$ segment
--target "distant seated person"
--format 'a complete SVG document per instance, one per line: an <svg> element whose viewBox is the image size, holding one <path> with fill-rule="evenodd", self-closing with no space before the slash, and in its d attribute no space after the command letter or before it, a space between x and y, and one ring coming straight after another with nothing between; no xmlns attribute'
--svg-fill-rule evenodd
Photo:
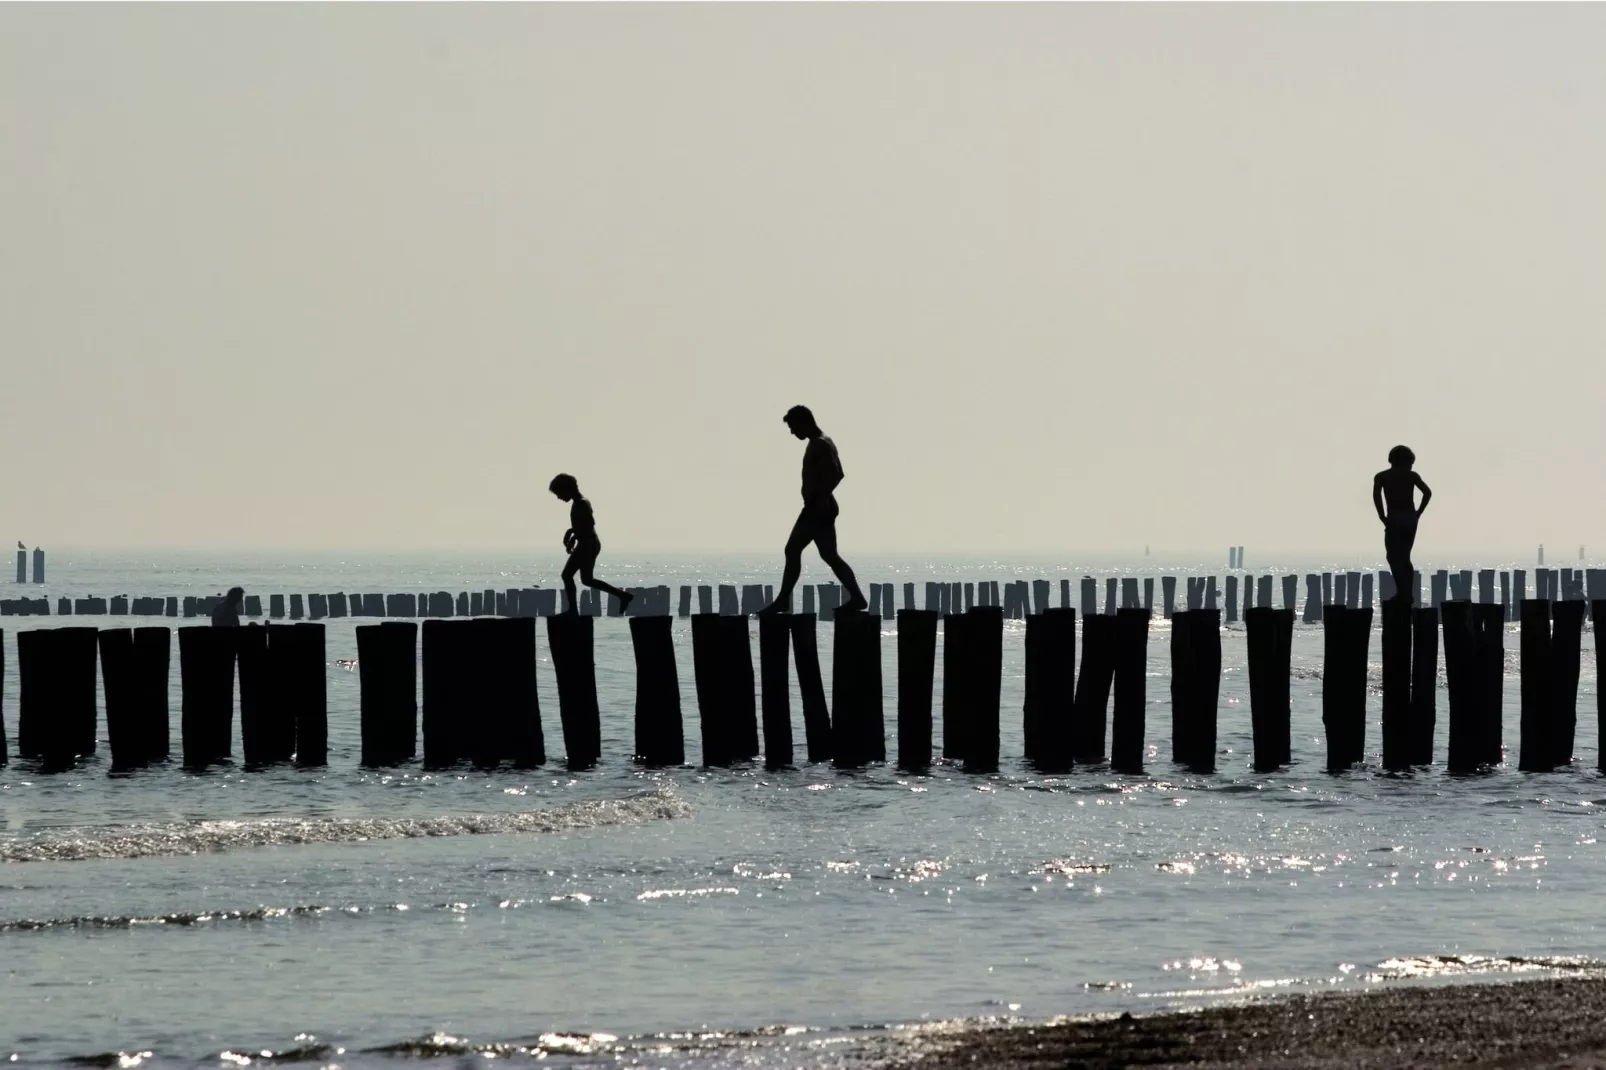
<svg viewBox="0 0 1606 1070"><path fill-rule="evenodd" d="M240 625L240 616L243 604L244 593L243 588L233 587L228 592L223 601L214 609L211 619L212 627L236 627Z"/></svg>

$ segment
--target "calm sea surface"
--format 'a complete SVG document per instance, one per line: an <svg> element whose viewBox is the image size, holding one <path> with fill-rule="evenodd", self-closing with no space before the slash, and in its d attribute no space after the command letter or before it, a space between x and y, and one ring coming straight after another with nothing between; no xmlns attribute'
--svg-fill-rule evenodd
<svg viewBox="0 0 1606 1070"><path fill-rule="evenodd" d="M297 1050L322 1064L371 1068L429 1050L466 1066L498 1053L591 1064L808 1066L844 1061L888 1031L948 1019L1151 1010L1255 993L1596 968L1606 959L1606 786L1600 779L1593 635L1586 632L1576 765L1556 774L1382 775L1375 690L1366 739L1373 767L1334 777L1322 771L1320 627L1295 626L1293 767L1271 777L1252 774L1243 631L1226 629L1217 775L1187 776L1170 764L1167 623L1156 617L1151 629L1147 776L1117 776L1100 767L1044 778L1021 763L1022 622L1005 622L1003 769L983 778L941 765L927 778L885 769L701 770L687 621L675 622L689 765L650 773L629 765L635 672L626 622L601 618L595 632L604 762L591 773L367 771L358 768L358 676L332 663L356 655L352 620L328 621L330 756L328 769L186 774L174 765L110 779L104 755L67 775L46 775L18 760L0 770L0 1053L24 1065L124 1051L124 1065L219 1066ZM210 594L238 582L254 593L456 590L554 584L556 560L360 555L249 559L167 554L149 558L53 553L47 595ZM865 560L855 562L865 583L1203 573L1208 563ZM601 575L622 585L777 582L779 560L605 557ZM5 617L4 719L16 741L16 630L66 621ZM544 627L539 634L540 701L550 750L562 754ZM1518 705L1516 634L1507 632L1505 739L1514 759ZM895 624L886 622L882 647L889 737L896 731ZM1443 759L1446 709L1441 680L1436 757ZM1283 561L1298 572L1360 564Z"/></svg>

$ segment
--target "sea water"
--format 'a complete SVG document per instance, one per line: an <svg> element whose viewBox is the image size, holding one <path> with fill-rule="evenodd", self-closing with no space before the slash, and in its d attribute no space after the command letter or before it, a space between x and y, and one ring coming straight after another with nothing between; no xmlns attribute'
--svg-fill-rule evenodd
<svg viewBox="0 0 1606 1070"><path fill-rule="evenodd" d="M111 778L105 754L55 776L15 759L0 772L0 1054L24 1065L104 1056L107 1065L239 1066L270 1053L348 1067L384 1066L423 1053L472 1064L491 1055L599 1064L812 1066L851 1060L881 1038L922 1023L1163 1009L1269 992L1359 988L1429 979L1593 970L1606 958L1606 854L1592 633L1586 632L1575 765L1557 773L1449 777L1438 767L1392 776L1378 770L1378 641L1373 629L1366 768L1328 775L1320 713L1321 627L1296 624L1293 651L1293 765L1275 774L1253 774L1243 630L1224 628L1218 772L1188 775L1169 761L1168 625L1156 611L1149 638L1146 774L1119 776L1100 766L1044 777L1022 763L1023 621L1004 624L1002 769L983 777L941 764L923 777L888 768L702 769L687 621L674 624L688 765L653 771L632 766L634 664L625 620L595 623L603 762L591 772L358 768L358 674L335 663L355 656L354 620L327 620L329 766L189 774L173 763ZM53 555L47 596L211 594L238 583L254 593L451 591L553 585L558 562L507 555ZM865 583L1000 580L1057 580L1112 575L1205 574L1206 563L865 559L855 562ZM604 554L601 575L621 585L776 583L779 562L744 558L653 558ZM4 719L16 741L16 630L86 621L5 617ZM538 632L539 694L550 754L562 756L556 697L544 629ZM1519 670L1515 626L1506 633L1505 742L1515 756ZM882 625L888 748L895 751L896 623ZM1444 756L1447 712L1441 677L1435 758ZM793 695L794 736L802 753L801 705ZM1299 573L1345 565L1283 561ZM171 702L176 743L178 694L176 655ZM93 618L101 627L155 622Z"/></svg>

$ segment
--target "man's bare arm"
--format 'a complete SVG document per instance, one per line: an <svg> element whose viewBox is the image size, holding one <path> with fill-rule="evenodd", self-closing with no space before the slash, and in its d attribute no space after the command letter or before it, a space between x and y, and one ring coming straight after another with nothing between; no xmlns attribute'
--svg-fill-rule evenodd
<svg viewBox="0 0 1606 1070"><path fill-rule="evenodd" d="M1382 474L1374 476L1373 501L1381 523L1387 524L1387 519L1384 504Z"/></svg>
<svg viewBox="0 0 1606 1070"><path fill-rule="evenodd" d="M1425 510L1432 496L1432 492L1428 485L1422 479L1419 474L1413 474L1415 486L1421 490L1422 494L1422 499L1417 511L1418 517Z"/></svg>

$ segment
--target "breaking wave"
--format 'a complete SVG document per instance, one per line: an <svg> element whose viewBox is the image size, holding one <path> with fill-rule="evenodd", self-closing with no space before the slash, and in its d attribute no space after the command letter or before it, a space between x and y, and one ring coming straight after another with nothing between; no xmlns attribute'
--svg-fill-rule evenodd
<svg viewBox="0 0 1606 1070"><path fill-rule="evenodd" d="M661 790L619 799L579 802L530 812L420 818L347 818L220 820L75 829L0 840L0 863L57 862L198 855L244 848L477 835L561 832L587 828L638 824L690 816L690 807L670 791Z"/></svg>

